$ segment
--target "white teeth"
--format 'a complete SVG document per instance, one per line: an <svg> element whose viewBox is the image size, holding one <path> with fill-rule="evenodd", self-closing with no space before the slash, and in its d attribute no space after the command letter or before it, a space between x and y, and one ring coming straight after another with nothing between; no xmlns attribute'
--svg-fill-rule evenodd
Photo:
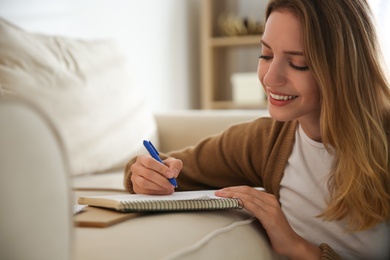
<svg viewBox="0 0 390 260"><path fill-rule="evenodd" d="M292 96L278 95L271 93L270 94L270 95L273 99L278 100L290 100L295 98L298 96Z"/></svg>

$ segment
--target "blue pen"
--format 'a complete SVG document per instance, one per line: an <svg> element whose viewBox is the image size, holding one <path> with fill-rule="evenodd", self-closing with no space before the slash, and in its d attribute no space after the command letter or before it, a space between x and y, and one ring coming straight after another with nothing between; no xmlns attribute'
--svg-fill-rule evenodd
<svg viewBox="0 0 390 260"><path fill-rule="evenodd" d="M143 144L149 153L155 160L159 161L159 162L164 164L162 160L160 159L159 154L157 150L150 141L145 140L144 139ZM169 182L176 187L178 187L175 178L168 178Z"/></svg>

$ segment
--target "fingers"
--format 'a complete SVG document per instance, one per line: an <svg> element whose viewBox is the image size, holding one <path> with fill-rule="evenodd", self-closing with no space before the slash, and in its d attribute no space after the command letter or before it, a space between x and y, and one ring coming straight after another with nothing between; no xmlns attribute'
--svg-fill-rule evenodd
<svg viewBox="0 0 390 260"><path fill-rule="evenodd" d="M218 196L227 197L236 197L240 198L245 197L250 197L254 198L260 192L262 192L248 186L233 186L235 187L230 187L224 188L216 192L217 197Z"/></svg>
<svg viewBox="0 0 390 260"><path fill-rule="evenodd" d="M235 197L240 199L243 203L243 207L255 215L261 220L266 214L275 214L274 210L279 210L280 206L277 200L274 195L267 193L263 191L257 190L248 186L238 186L234 187L230 187L222 189L216 192L216 196L227 197Z"/></svg>
<svg viewBox="0 0 390 260"><path fill-rule="evenodd" d="M253 214L262 223L263 227L267 230L271 230L282 223L288 224L282 211L279 203L275 196L262 191L257 190L253 188L246 186L239 186L233 187L225 188L216 192L216 196L229 197L234 197L239 198L242 202L242 206L247 210Z"/></svg>
<svg viewBox="0 0 390 260"><path fill-rule="evenodd" d="M136 183L133 184L133 189L135 193L140 194L162 195L169 195L173 193L174 192L174 188L173 185L169 185L171 186L166 188L165 189L160 186L150 186L149 188L145 188L145 186L140 186Z"/></svg>
<svg viewBox="0 0 390 260"><path fill-rule="evenodd" d="M274 195L264 192L264 190L260 190L247 186L236 186L232 187L229 187L216 191L216 195L218 196L227 197L236 197L244 199L252 200L253 199L261 201L259 202L264 202L264 200L268 200L270 197L274 197Z"/></svg>
<svg viewBox="0 0 390 260"><path fill-rule="evenodd" d="M178 175L182 167L182 163L180 160L173 158L168 158L166 161L167 165L161 163L157 161L147 154L143 156L139 156L136 161L131 167L132 174L131 176L131 180L133 184L133 188L136 193L153 194L170 194L174 192L174 187L168 180L168 178L176 178Z"/></svg>
<svg viewBox="0 0 390 260"><path fill-rule="evenodd" d="M133 184L133 189L136 193L147 194L155 194L157 195L170 194L174 192L174 186L169 182L167 178L161 175L154 171L147 169L143 167L139 170L135 167L131 169L135 171L133 173L131 176L131 180Z"/></svg>
<svg viewBox="0 0 390 260"><path fill-rule="evenodd" d="M173 175L169 177L169 176L166 178L177 178L183 166L183 164L181 160L171 157L170 157L165 160L164 159L165 166L166 164L169 168L170 172L168 170L167 175Z"/></svg>

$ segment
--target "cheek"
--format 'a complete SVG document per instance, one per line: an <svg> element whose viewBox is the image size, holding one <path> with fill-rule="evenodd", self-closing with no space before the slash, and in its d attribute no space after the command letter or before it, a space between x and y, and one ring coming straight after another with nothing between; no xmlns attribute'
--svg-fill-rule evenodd
<svg viewBox="0 0 390 260"><path fill-rule="evenodd" d="M315 77L310 76L307 80L307 81L310 86L312 96L318 101L320 100L320 89L318 84L314 78Z"/></svg>
<svg viewBox="0 0 390 260"><path fill-rule="evenodd" d="M307 84L304 85L307 86L303 89L302 90L302 96L304 96L306 100L307 103L308 101L311 105L311 107L320 107L321 93L320 89L316 81L310 77L305 79Z"/></svg>
<svg viewBox="0 0 390 260"><path fill-rule="evenodd" d="M265 65L263 64L261 64L261 59L259 59L257 68L257 72L258 78L263 87L264 91L265 89L265 87L263 83L263 80L266 73L266 69L267 70Z"/></svg>

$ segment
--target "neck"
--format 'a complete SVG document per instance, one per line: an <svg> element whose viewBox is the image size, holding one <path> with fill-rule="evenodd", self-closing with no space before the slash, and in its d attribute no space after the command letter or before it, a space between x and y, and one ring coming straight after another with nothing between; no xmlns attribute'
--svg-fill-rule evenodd
<svg viewBox="0 0 390 260"><path fill-rule="evenodd" d="M298 121L306 135L311 139L317 142L322 142L321 132L320 129L320 125L319 120L315 120L315 122L314 122L307 120L302 119L298 119Z"/></svg>

